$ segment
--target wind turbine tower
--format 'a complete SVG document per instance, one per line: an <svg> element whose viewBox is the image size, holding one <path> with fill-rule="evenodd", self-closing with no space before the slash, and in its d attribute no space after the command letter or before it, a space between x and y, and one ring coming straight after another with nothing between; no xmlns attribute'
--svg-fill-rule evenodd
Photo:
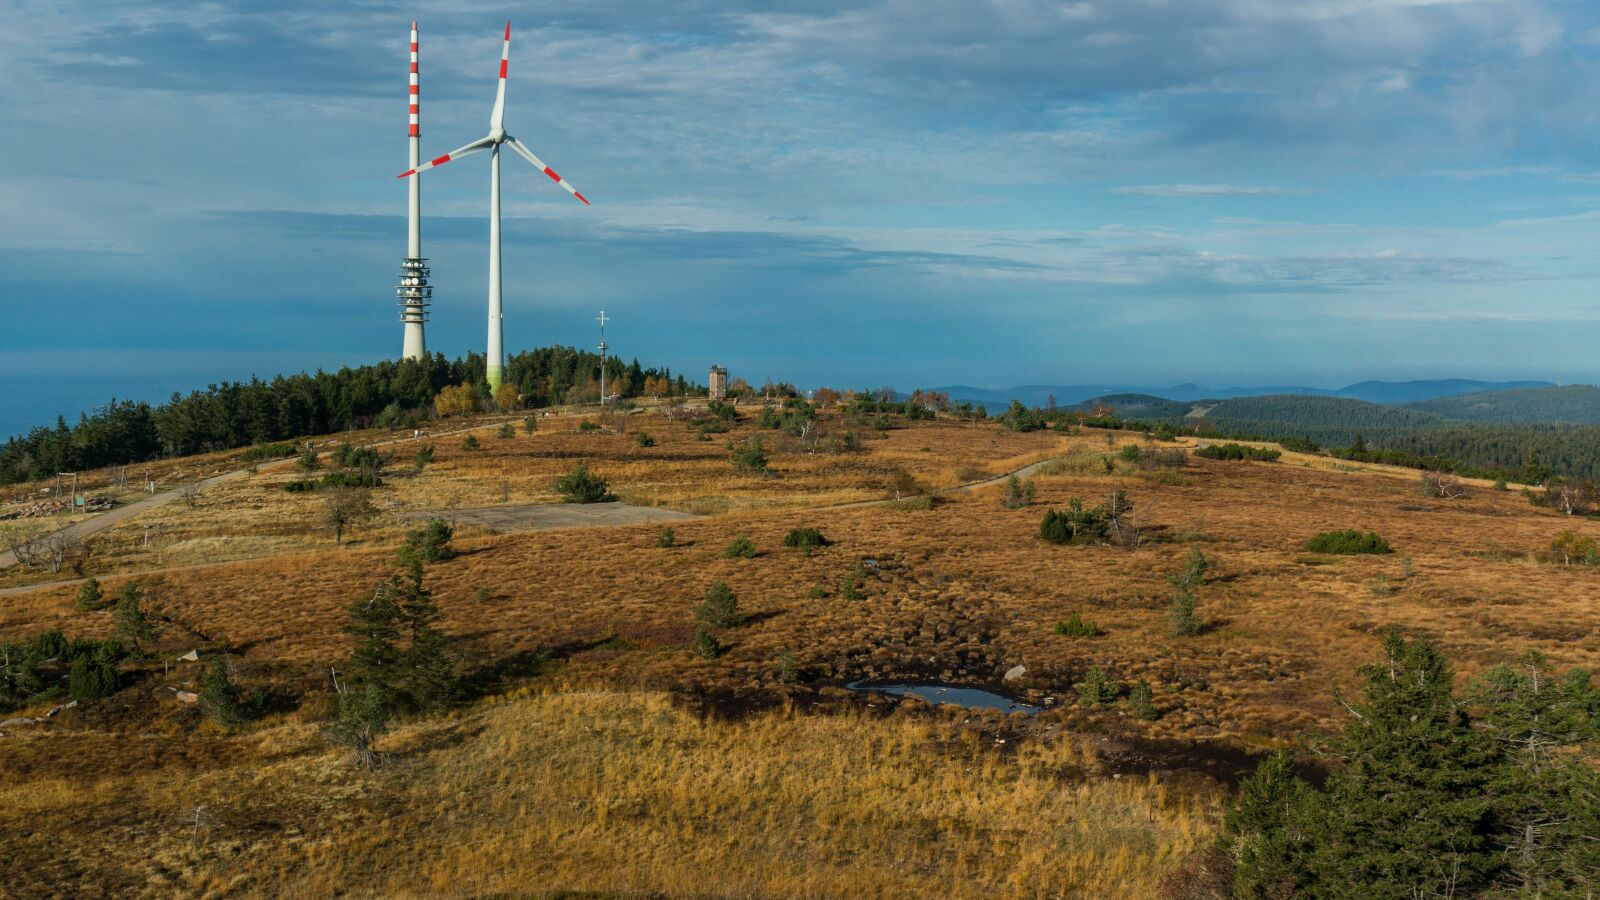
<svg viewBox="0 0 1600 900"><path fill-rule="evenodd" d="M404 332L402 359L420 360L426 358L424 327L433 290L429 284L430 271L420 253L420 181L412 178L408 184L408 219L407 252L400 269L397 295ZM415 168L419 161L419 51L417 23L413 21L410 34L409 118L408 142L410 166Z"/></svg>
<svg viewBox="0 0 1600 900"><path fill-rule="evenodd" d="M505 94L509 52L510 24L508 20L505 29L497 92L486 136L423 164L416 165L397 177L415 179L420 173L458 158L487 149L491 151L490 170L490 234L488 300L487 368L486 379L491 389L498 389L502 382L504 364L502 304L501 300L500 147L505 144L586 205L590 202L574 187L543 162L524 144L506 132L504 125Z"/></svg>

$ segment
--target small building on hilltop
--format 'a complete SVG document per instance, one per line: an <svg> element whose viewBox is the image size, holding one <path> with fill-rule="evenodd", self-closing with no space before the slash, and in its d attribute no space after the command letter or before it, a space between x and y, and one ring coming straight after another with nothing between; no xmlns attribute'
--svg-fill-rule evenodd
<svg viewBox="0 0 1600 900"><path fill-rule="evenodd" d="M728 369L712 364L709 373L708 381L709 389L708 396L710 400L721 401L726 400L728 388Z"/></svg>

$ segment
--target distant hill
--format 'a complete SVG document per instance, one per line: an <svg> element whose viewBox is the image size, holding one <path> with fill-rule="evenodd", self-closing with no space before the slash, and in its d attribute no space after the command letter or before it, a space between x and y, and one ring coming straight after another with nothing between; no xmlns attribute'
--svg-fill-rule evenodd
<svg viewBox="0 0 1600 900"><path fill-rule="evenodd" d="M1102 396L1073 406L1075 410L1088 411L1101 404L1113 407L1117 416L1125 419L1146 420L1179 418L1187 416L1197 405L1195 401L1185 400L1174 400L1145 394L1126 393ZM1217 401L1204 401L1211 404Z"/></svg>
<svg viewBox="0 0 1600 900"><path fill-rule="evenodd" d="M999 389L991 389L962 385L945 386L934 389L948 393L952 400L1003 408L1015 399L1031 407L1044 407L1052 395L1058 406L1070 406L1112 395L1144 395L1171 401L1192 401L1267 396L1339 397L1383 404L1410 404L1427 400L1477 392L1553 387L1553 383L1540 381L1491 382L1466 379L1440 379L1398 382L1365 381L1334 389L1289 385L1245 387L1211 387L1190 383L1168 386L1124 384L1078 385L1028 385Z"/></svg>
<svg viewBox="0 0 1600 900"><path fill-rule="evenodd" d="M1600 387L1585 385L1545 386L1471 393L1408 404L1410 408L1461 421L1600 424Z"/></svg>
<svg viewBox="0 0 1600 900"><path fill-rule="evenodd" d="M1495 392L1519 389L1555 387L1553 383L1545 381L1488 382L1464 379L1443 379L1399 382L1366 381L1346 386L1332 393L1338 396L1384 404L1415 404L1421 401L1479 392Z"/></svg>

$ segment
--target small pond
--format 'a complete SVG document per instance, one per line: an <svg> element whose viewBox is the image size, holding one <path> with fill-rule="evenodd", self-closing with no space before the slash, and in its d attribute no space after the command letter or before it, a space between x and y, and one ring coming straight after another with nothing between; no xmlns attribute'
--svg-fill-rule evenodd
<svg viewBox="0 0 1600 900"><path fill-rule="evenodd" d="M860 692L873 692L901 696L911 695L934 704L951 704L967 708L982 709L995 709L1007 713L1019 712L1033 715L1043 711L1041 707L1019 702L992 692L976 688L945 685L933 683L900 683L880 684L858 681L847 685L848 689Z"/></svg>

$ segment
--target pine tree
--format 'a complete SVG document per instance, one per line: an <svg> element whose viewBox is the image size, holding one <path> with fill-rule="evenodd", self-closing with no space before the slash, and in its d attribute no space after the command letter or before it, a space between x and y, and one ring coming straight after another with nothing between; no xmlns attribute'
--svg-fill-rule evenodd
<svg viewBox="0 0 1600 900"><path fill-rule="evenodd" d="M87 612L101 610L104 605L104 597L100 584L96 578L89 576L80 587L76 597L76 606L78 610Z"/></svg>
<svg viewBox="0 0 1600 900"><path fill-rule="evenodd" d="M115 613L115 635L136 653L142 653L142 643L154 640L157 634L157 627L141 609L141 604L143 597L142 590L136 582L129 582L123 588L119 596Z"/></svg>
<svg viewBox="0 0 1600 900"><path fill-rule="evenodd" d="M379 584L370 597L358 601L349 608L351 620L343 629L359 639L347 666L347 680L356 685L374 684L382 691L392 690L393 674L401 654L395 642L399 634L400 611L394 598L402 589L398 577L392 577Z"/></svg>
<svg viewBox="0 0 1600 900"><path fill-rule="evenodd" d="M1326 787L1328 817L1312 868L1322 894L1379 898L1467 895L1482 887L1496 864L1492 839L1493 801L1488 794L1496 750L1488 736L1472 729L1459 700L1454 696L1450 666L1444 656L1425 638L1407 643L1397 628L1386 634L1381 662L1361 668L1363 700L1346 706L1354 717L1335 746L1345 765L1330 774Z"/></svg>
<svg viewBox="0 0 1600 900"><path fill-rule="evenodd" d="M420 559L411 559L408 577L401 579L397 601L401 622L409 641L400 661L404 671L403 688L417 707L424 710L436 711L446 707L456 698L458 653L451 638L436 628L434 624L444 616L423 584L423 571Z"/></svg>
<svg viewBox="0 0 1600 900"><path fill-rule="evenodd" d="M219 724L228 727L236 727L243 724L247 718L244 707L230 676L227 660L220 656L214 658L202 678L199 692L199 705L202 712Z"/></svg>

